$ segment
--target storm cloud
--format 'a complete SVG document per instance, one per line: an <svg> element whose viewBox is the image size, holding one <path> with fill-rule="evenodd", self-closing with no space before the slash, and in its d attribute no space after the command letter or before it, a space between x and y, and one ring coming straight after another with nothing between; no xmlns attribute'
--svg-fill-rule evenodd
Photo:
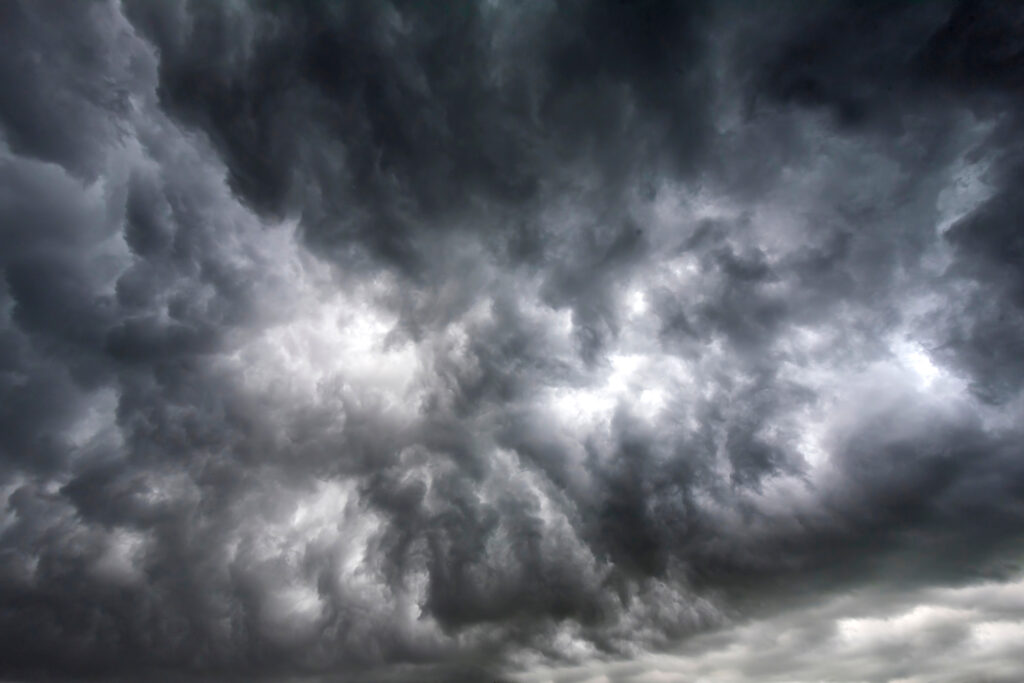
<svg viewBox="0 0 1024 683"><path fill-rule="evenodd" d="M1024 11L1019 2L939 2L401 1L2 0L0 20L0 677L13 680L694 681L1013 681L1024 675L1024 462Z"/></svg>

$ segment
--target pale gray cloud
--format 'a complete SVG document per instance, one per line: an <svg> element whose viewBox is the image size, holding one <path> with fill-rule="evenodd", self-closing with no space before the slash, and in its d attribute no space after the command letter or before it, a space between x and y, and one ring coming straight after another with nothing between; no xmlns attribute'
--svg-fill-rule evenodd
<svg viewBox="0 0 1024 683"><path fill-rule="evenodd" d="M816 604L786 611L692 639L682 649L640 657L632 661L616 661L561 668L543 668L515 677L522 682L586 682L723 681L785 681L789 682L834 681L838 683L944 681L1013 681L1019 674L1019 646L1024 634L1022 593L1019 579L1000 583L982 582L966 587L924 589L893 594L861 589Z"/></svg>

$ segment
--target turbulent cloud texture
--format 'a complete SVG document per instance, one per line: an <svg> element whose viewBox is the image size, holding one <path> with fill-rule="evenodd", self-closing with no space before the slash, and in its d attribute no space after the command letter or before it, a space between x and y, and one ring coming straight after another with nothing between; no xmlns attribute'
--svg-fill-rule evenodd
<svg viewBox="0 0 1024 683"><path fill-rule="evenodd" d="M1024 193L1024 9L1016 2L685 3L658 0L518 1L2 0L0 21L0 676L10 680L699 681L1020 681L1024 670Z"/></svg>

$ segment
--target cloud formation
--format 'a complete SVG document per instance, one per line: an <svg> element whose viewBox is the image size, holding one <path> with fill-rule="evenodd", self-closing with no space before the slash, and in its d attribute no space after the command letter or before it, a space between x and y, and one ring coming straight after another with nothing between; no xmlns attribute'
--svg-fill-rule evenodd
<svg viewBox="0 0 1024 683"><path fill-rule="evenodd" d="M686 3L649 0L606 2L53 2L7 2L0 7L0 622L0 676L21 680L958 680L1019 678L1024 496L1024 282L1020 182L1024 175L1024 13L1012 3Z"/></svg>

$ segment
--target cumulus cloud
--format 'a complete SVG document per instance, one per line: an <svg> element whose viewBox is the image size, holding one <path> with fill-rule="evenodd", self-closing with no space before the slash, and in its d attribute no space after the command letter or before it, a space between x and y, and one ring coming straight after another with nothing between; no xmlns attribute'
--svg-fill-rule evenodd
<svg viewBox="0 0 1024 683"><path fill-rule="evenodd" d="M296 2L7 2L0 10L0 644L0 676L28 680L999 680L1019 679L1021 522L1024 511L1024 281L1020 240L1024 15L1011 4L990 2L731 5L650 1L540 3Z"/></svg>

